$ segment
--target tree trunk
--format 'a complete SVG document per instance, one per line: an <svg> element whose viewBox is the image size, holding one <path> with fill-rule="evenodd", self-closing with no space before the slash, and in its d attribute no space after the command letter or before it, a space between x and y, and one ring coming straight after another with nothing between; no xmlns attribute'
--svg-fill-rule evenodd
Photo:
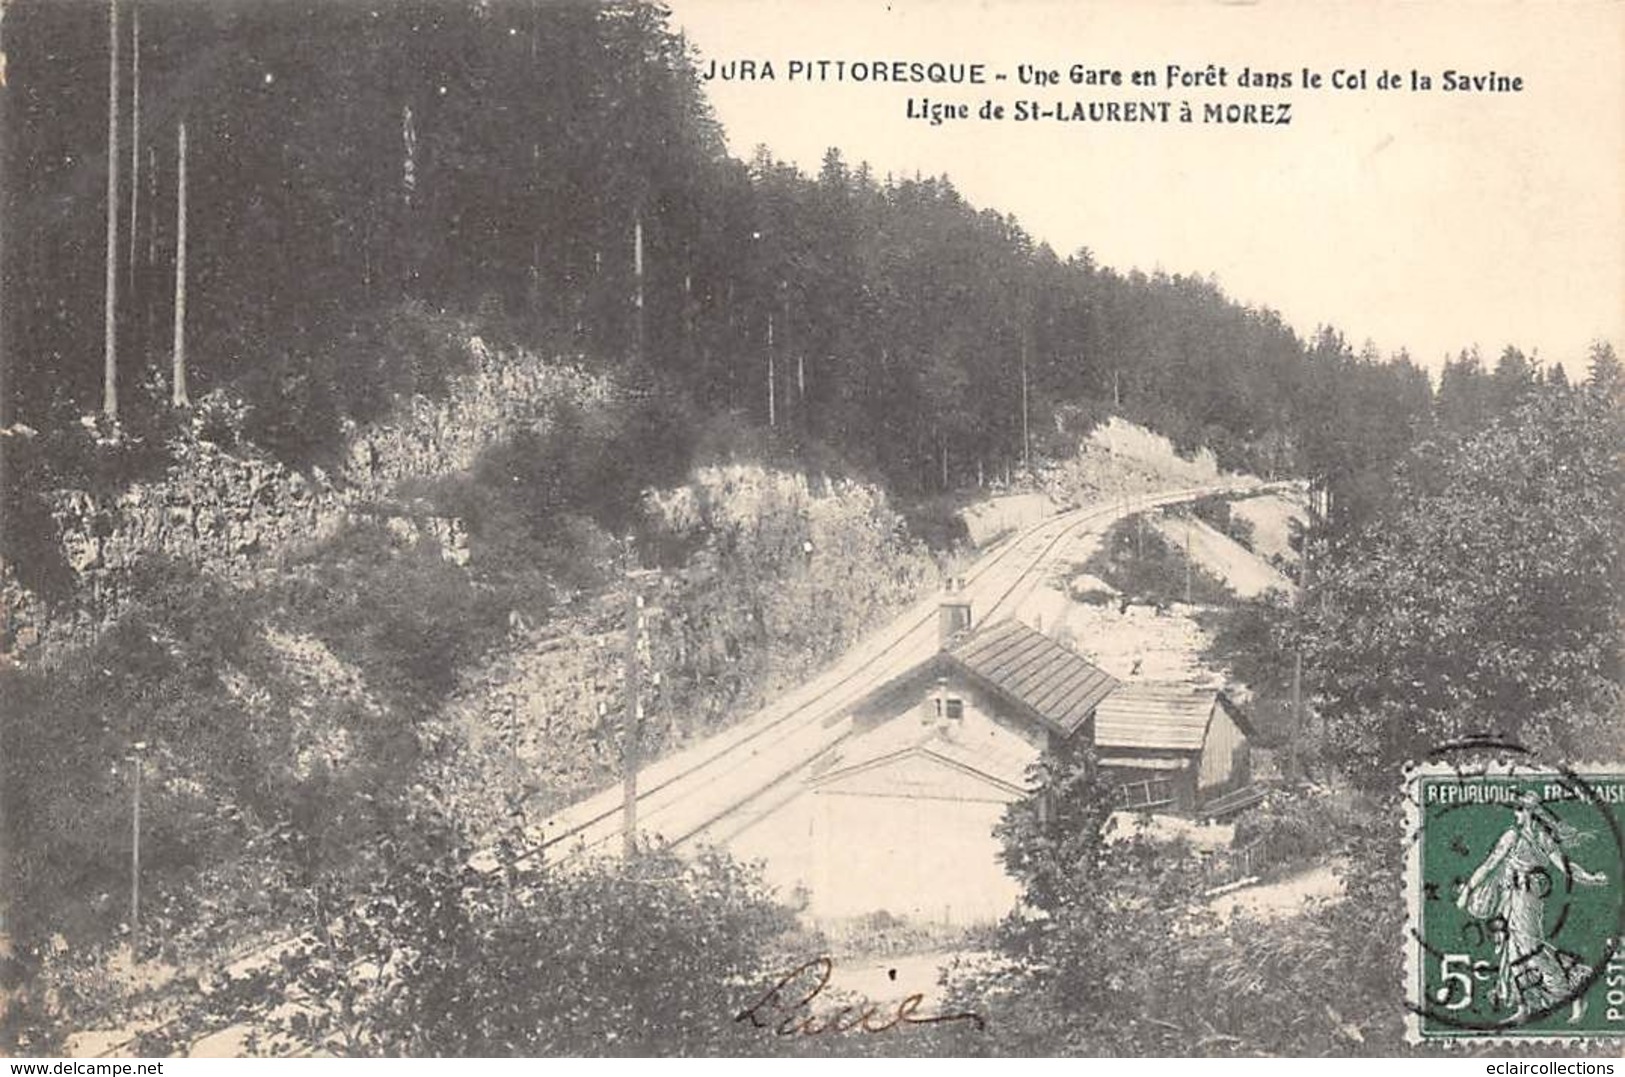
<svg viewBox="0 0 1625 1077"><path fill-rule="evenodd" d="M1020 371L1022 447L1023 471L1031 473L1031 444L1029 418L1028 352L1026 331L1024 326L1020 350Z"/></svg>
<svg viewBox="0 0 1625 1077"><path fill-rule="evenodd" d="M119 190L119 60L120 56L117 15L117 0L109 0L109 81L105 283L104 290L104 378L103 414L110 419L116 419L118 411L117 386L117 342Z"/></svg>
<svg viewBox="0 0 1625 1077"><path fill-rule="evenodd" d="M138 239L138 205L140 189L140 139L141 91L140 68L140 25L138 4L132 4L132 104L131 123L129 221L127 284L130 296L134 297Z"/></svg>
<svg viewBox="0 0 1625 1077"><path fill-rule="evenodd" d="M774 318L771 311L768 315L767 328L767 387L768 413L770 430L776 426L775 368L774 341Z"/></svg>
<svg viewBox="0 0 1625 1077"><path fill-rule="evenodd" d="M634 267L635 289L634 297L635 331L635 357L637 362L642 363L645 359L645 296L644 273L644 241L641 208L634 211L633 231L634 235Z"/></svg>
<svg viewBox="0 0 1625 1077"><path fill-rule="evenodd" d="M5 346L5 337L3 284L4 280L6 215L5 193L8 189L9 171L7 167L9 148L6 138L7 132L6 55L3 42L3 23L5 12L5 0L0 0L0 429L9 426L12 418L11 392L9 383L12 372L9 366L9 352ZM0 474L5 470L4 449L0 447ZM10 439L0 438L0 445Z"/></svg>
<svg viewBox="0 0 1625 1077"><path fill-rule="evenodd" d="M149 270L157 264L157 229L155 208L157 204L157 172L156 147L148 146L147 173L149 212L147 223L146 265Z"/></svg>
<svg viewBox="0 0 1625 1077"><path fill-rule="evenodd" d="M187 233L187 144L186 127L184 121L178 124L177 143L177 206L176 231L174 331L172 385L172 406L184 407L190 404L187 386L185 358L185 323L187 276L186 263Z"/></svg>

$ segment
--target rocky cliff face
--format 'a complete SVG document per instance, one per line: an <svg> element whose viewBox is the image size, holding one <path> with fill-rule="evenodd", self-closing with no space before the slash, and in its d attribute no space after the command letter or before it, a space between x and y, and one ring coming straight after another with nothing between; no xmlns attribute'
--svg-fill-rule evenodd
<svg viewBox="0 0 1625 1077"><path fill-rule="evenodd" d="M690 551L682 563L650 577L628 580L537 627L511 622L508 642L463 676L459 690L422 730L435 743L436 786L456 802L456 815L488 835L521 820L534 823L560 807L619 782L626 724L627 606L635 592L644 596L638 652L642 673L640 752L650 759L724 728L822 668L936 582L937 566L874 486L736 463L695 467L683 484L645 491L644 516L658 541Z"/></svg>
<svg viewBox="0 0 1625 1077"><path fill-rule="evenodd" d="M403 479L436 477L468 468L482 449L537 421L545 401L571 400L583 403L604 397L607 383L575 366L489 348L478 336L469 336L469 369L453 379L446 398L404 400L391 420L354 429L343 464L333 473L316 466L307 475L260 455L227 449L195 435L174 444L175 460L161 480L137 483L115 497L98 497L84 490L64 489L50 493L51 515L66 562L76 577L71 599L51 611L0 566L0 659L27 664L64 645L85 641L121 608L129 572L147 558L161 555L233 580L248 581L258 572L275 571L278 553L295 544L318 539L357 515L381 516L399 539L437 544L447 560L467 561L467 535L461 521L434 515L424 504L397 502L393 491Z"/></svg>

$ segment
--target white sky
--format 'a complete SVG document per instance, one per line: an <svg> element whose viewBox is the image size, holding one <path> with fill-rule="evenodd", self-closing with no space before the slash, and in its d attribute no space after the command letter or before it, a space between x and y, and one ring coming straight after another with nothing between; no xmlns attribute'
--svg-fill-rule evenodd
<svg viewBox="0 0 1625 1077"><path fill-rule="evenodd" d="M1386 353L1402 348L1435 371L1446 354L1477 343L1490 361L1509 342L1582 373L1588 344L1598 337L1625 344L1625 2L1276 3L1064 2L1057 0L820 0L668 0L701 60L771 59L778 81L710 83L710 97L736 156L760 143L812 173L827 146L838 146L851 164L867 159L879 174L946 173L971 203L1012 213L1063 257L1084 245L1106 266L1214 275L1235 299L1276 309L1303 334L1333 323L1358 347L1369 337ZM936 127L903 117L910 95L978 104L982 101L1149 99L1293 103L1293 123L1285 127L960 121ZM983 88L789 82L785 64L795 58L981 61L1010 78ZM1240 68L1299 71L1304 68L1420 71L1435 76L1432 93L1236 89ZM1072 63L1123 69L1227 65L1231 89L1189 90L1074 87L1063 80ZM1438 76L1446 69L1521 75L1527 88L1520 94L1444 93ZM1041 89L1016 84L1018 62L1062 69L1063 85Z"/></svg>

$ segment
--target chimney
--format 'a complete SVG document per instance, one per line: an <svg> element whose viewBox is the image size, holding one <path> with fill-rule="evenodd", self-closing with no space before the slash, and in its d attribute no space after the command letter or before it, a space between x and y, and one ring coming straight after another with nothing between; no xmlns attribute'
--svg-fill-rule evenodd
<svg viewBox="0 0 1625 1077"><path fill-rule="evenodd" d="M949 580L948 588L939 603L939 643L945 649L956 636L969 630L972 625L971 603L969 597L962 593L962 581Z"/></svg>

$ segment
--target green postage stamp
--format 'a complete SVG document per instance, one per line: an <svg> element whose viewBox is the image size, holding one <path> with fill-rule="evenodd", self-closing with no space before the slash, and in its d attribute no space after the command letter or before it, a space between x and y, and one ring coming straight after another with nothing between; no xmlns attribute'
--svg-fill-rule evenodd
<svg viewBox="0 0 1625 1077"><path fill-rule="evenodd" d="M1570 769L1521 762L1486 765L1425 764L1408 774L1406 790L1408 816L1407 923L1409 1034L1412 1041L1489 1040L1576 1040L1625 1035L1625 887L1621 887L1625 821L1625 766Z"/></svg>

